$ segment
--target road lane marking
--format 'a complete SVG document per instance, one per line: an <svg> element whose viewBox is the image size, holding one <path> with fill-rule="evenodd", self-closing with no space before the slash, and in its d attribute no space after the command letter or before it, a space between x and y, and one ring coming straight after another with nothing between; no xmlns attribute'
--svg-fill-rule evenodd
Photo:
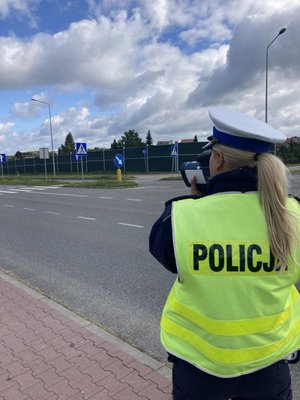
<svg viewBox="0 0 300 400"><path fill-rule="evenodd" d="M126 226L139 228L143 228L144 226L132 224L118 222L120 223L117 224L121 225Z"/></svg>
<svg viewBox="0 0 300 400"><path fill-rule="evenodd" d="M48 211L45 213L55 215L60 215L63 213L58 212L54 212Z"/></svg>
<svg viewBox="0 0 300 400"><path fill-rule="evenodd" d="M14 205L6 204L5 203L5 207L9 207L14 208L15 206Z"/></svg>
<svg viewBox="0 0 300 400"><path fill-rule="evenodd" d="M113 199L113 197L100 196L99 198L102 199Z"/></svg>
<svg viewBox="0 0 300 400"><path fill-rule="evenodd" d="M35 187L30 187L27 189L31 189L37 191L42 191L47 190L46 187L34 186Z"/></svg>
<svg viewBox="0 0 300 400"><path fill-rule="evenodd" d="M13 194L20 193L15 191L9 190L0 190L1 193L6 193Z"/></svg>
<svg viewBox="0 0 300 400"><path fill-rule="evenodd" d="M19 192L31 192L34 190L27 189L23 189L15 188L12 190Z"/></svg>
<svg viewBox="0 0 300 400"><path fill-rule="evenodd" d="M50 195L63 196L74 197L78 197L85 198L89 196L87 195L80 195L72 194L56 193L49 192L45 193L40 193L38 194L45 195Z"/></svg>
<svg viewBox="0 0 300 400"><path fill-rule="evenodd" d="M130 201L140 202L144 200L141 199L138 199L130 198L125 200Z"/></svg>
<svg viewBox="0 0 300 400"><path fill-rule="evenodd" d="M81 216L77 216L78 219L91 220L96 220L96 218L86 217Z"/></svg>
<svg viewBox="0 0 300 400"><path fill-rule="evenodd" d="M30 211L35 211L35 209L29 208L25 208L25 207L22 209Z"/></svg>
<svg viewBox="0 0 300 400"><path fill-rule="evenodd" d="M62 187L62 185L58 186L44 186L40 185L42 186L33 186L33 188L39 188L54 189L58 189Z"/></svg>

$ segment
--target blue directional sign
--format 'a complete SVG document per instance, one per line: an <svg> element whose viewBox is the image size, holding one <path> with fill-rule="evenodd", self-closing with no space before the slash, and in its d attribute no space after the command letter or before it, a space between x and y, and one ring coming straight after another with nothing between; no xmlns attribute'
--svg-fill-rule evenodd
<svg viewBox="0 0 300 400"><path fill-rule="evenodd" d="M82 156L86 156L87 154L87 147L86 143L76 143L76 155Z"/></svg>
<svg viewBox="0 0 300 400"><path fill-rule="evenodd" d="M143 151L144 156L148 156L147 155L148 151L147 153L147 148L144 148Z"/></svg>
<svg viewBox="0 0 300 400"><path fill-rule="evenodd" d="M171 151L171 155L172 157L176 157L178 154L177 147L175 144L173 147L172 145Z"/></svg>
<svg viewBox="0 0 300 400"><path fill-rule="evenodd" d="M79 161L81 157L82 156L75 154L77 153L73 153L73 160L75 161Z"/></svg>
<svg viewBox="0 0 300 400"><path fill-rule="evenodd" d="M0 163L2 163L6 162L6 154L2 153L1 155L0 153Z"/></svg>
<svg viewBox="0 0 300 400"><path fill-rule="evenodd" d="M114 158L114 163L117 168L119 168L123 167L124 163L124 159L122 154L116 154Z"/></svg>

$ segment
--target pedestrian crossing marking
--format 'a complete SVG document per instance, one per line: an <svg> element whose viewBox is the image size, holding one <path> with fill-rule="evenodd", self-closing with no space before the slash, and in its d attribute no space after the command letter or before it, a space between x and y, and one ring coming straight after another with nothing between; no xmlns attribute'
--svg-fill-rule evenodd
<svg viewBox="0 0 300 400"><path fill-rule="evenodd" d="M26 193L39 192L44 191L50 189L59 189L62 187L60 186L50 186L52 187L44 186L23 186L19 187L9 186L5 186L0 189L0 195L5 194L15 194Z"/></svg>

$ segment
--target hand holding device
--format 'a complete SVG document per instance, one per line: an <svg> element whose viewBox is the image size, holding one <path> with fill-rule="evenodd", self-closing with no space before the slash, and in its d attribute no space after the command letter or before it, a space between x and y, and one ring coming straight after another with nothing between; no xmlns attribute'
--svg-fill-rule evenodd
<svg viewBox="0 0 300 400"><path fill-rule="evenodd" d="M202 194L206 194L206 184L209 177L209 160L211 152L210 150L202 152L197 158L197 161L188 161L183 163L180 169L181 173L183 179L185 184L189 187L191 187L191 180L194 175L196 179L196 186L197 190L201 192Z"/></svg>

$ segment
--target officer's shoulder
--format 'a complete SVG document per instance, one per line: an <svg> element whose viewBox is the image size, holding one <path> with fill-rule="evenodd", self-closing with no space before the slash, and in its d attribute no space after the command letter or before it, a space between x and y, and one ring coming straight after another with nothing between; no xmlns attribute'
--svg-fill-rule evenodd
<svg viewBox="0 0 300 400"><path fill-rule="evenodd" d="M170 205L174 202L190 199L199 199L199 197L198 196L190 195L183 195L185 196L180 196L170 199L167 201L166 200L165 206L169 206Z"/></svg>

